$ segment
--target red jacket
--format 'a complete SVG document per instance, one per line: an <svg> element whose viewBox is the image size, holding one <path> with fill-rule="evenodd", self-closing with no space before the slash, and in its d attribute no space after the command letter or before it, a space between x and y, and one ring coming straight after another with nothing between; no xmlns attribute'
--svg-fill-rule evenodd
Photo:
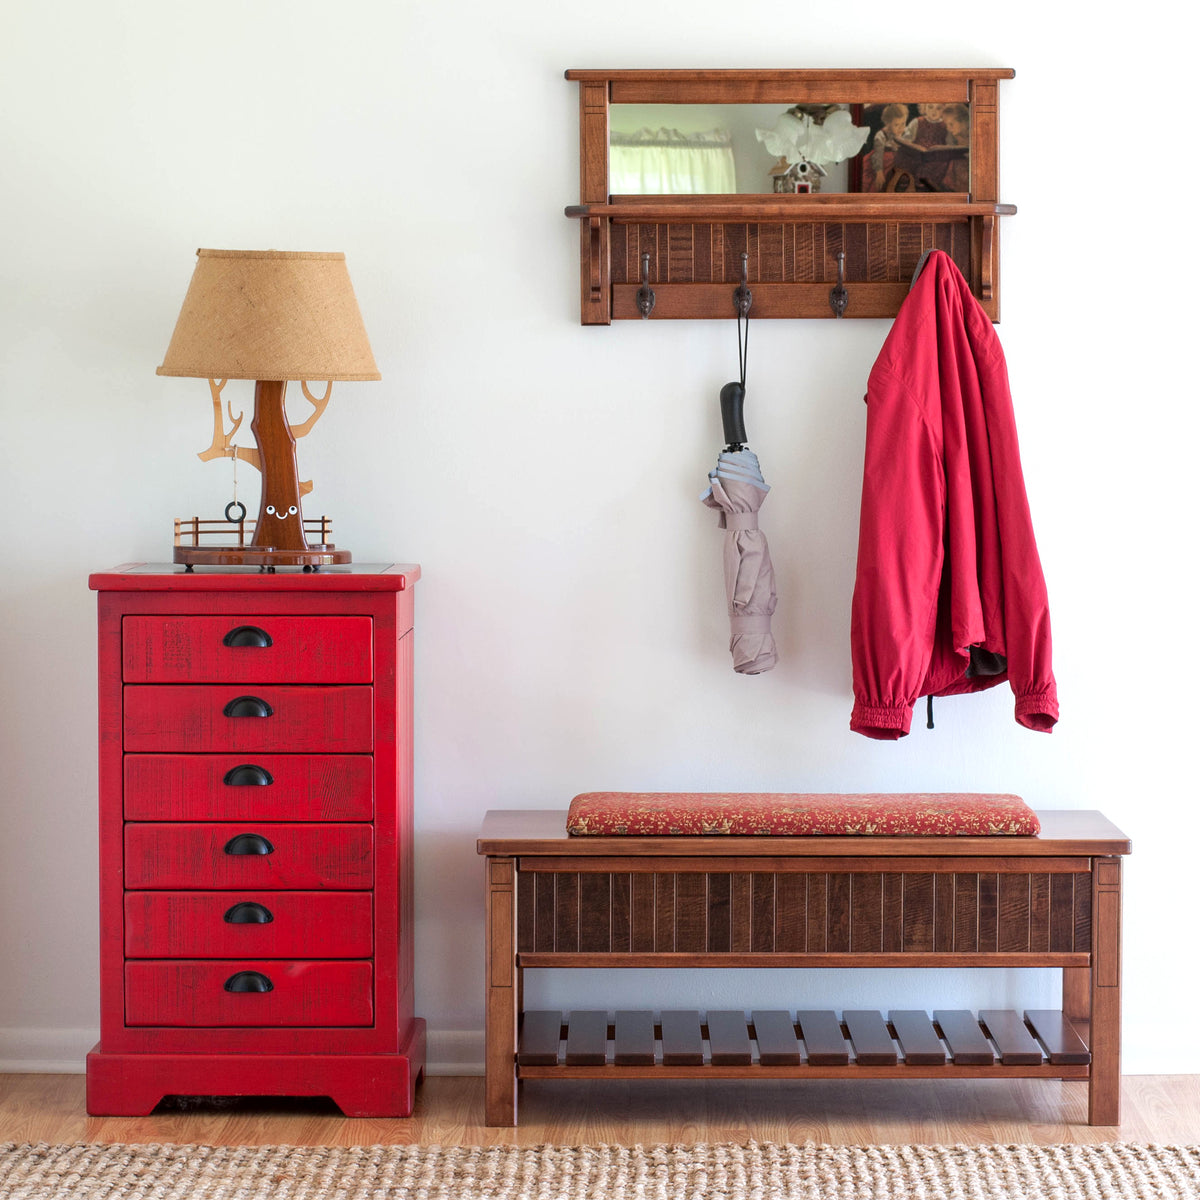
<svg viewBox="0 0 1200 1200"><path fill-rule="evenodd" d="M851 632L854 696L851 729L875 739L896 739L908 733L914 702L921 695L944 696L987 688L1008 679L1016 697L1015 716L1027 728L1050 732L1058 717L1047 595L1025 491L1005 361L995 330L950 257L937 250L930 257L906 298L869 377L865 466Z"/></svg>

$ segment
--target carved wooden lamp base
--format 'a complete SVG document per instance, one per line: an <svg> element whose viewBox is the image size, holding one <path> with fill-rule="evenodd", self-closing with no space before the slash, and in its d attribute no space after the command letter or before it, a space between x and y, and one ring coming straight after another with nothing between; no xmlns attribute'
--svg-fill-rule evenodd
<svg viewBox="0 0 1200 1200"><path fill-rule="evenodd" d="M337 549L329 538L333 527L327 517L307 521L300 512L301 496L312 484L302 485L298 478L295 449L297 431L303 436L323 411L331 390L318 400L304 384L304 393L317 407L305 426L290 426L284 404L286 381L259 381L255 388L255 412L251 426L257 444L254 452L241 454L263 473L260 512L256 521L180 520L175 521L174 562L189 566L256 566L270 570L280 566L312 569L351 562L351 552ZM217 426L220 430L220 391L225 383L211 380ZM214 434L214 450L224 457L233 435ZM236 543L201 545L203 537L227 538L233 530L236 534ZM240 415L234 423L235 431L241 420Z"/></svg>
<svg viewBox="0 0 1200 1200"><path fill-rule="evenodd" d="M277 567L301 567L305 570L317 570L324 566L349 564L353 559L350 550L336 548L332 540L332 520L326 516L303 520L305 535L312 538L297 548L255 544L253 537L256 522L223 519L177 518L174 523L174 563L186 565L189 570L198 565L211 567L254 566L272 571Z"/></svg>
<svg viewBox="0 0 1200 1200"><path fill-rule="evenodd" d="M278 550L268 547L213 546L209 547L175 546L173 561L178 564L184 564L190 569L196 565L215 566L256 566L273 570L280 565L315 570L323 566L348 564L352 560L350 551L337 549L331 545L313 545L302 551Z"/></svg>

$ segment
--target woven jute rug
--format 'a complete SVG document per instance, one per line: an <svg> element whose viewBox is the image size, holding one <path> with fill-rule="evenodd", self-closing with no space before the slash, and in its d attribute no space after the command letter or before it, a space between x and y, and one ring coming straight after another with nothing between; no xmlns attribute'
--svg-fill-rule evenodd
<svg viewBox="0 0 1200 1200"><path fill-rule="evenodd" d="M974 1200L978 1197L1033 1200L1165 1200L1200 1197L1200 1146L1110 1145L918 1146L842 1147L754 1143L744 1145L533 1147L219 1147L184 1145L0 1145L0 1197L43 1200L66 1197L142 1200L384 1200L391 1198L474 1200L693 1200L711 1197L733 1200Z"/></svg>

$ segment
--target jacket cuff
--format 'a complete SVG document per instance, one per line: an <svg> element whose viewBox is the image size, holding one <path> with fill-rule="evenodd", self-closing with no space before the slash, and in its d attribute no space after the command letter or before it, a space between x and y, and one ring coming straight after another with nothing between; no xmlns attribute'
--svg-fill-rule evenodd
<svg viewBox="0 0 1200 1200"><path fill-rule="evenodd" d="M877 740L896 740L909 733L912 715L912 705L891 706L871 705L856 700L853 707L850 725L851 730Z"/></svg>
<svg viewBox="0 0 1200 1200"><path fill-rule="evenodd" d="M1055 686L1051 686L1040 691L1028 693L1017 697L1015 705L1015 716L1018 723L1032 730L1046 732L1051 732L1059 717L1059 709Z"/></svg>

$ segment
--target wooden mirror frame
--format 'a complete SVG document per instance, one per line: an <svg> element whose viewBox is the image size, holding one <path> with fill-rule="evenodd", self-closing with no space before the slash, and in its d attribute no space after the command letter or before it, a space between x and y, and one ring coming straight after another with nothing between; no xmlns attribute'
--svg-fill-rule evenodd
<svg viewBox="0 0 1200 1200"><path fill-rule="evenodd" d="M565 209L581 226L581 324L590 325L641 317L637 301L644 256L649 255L648 283L654 294L653 319L724 318L734 315L732 292L741 281L742 254L746 254L755 318L835 317L829 291L838 281L839 252L843 255L848 317L893 317L907 292L914 269L925 250L943 249L954 259L992 321L1000 320L998 216L1014 214L1015 206L998 203L997 84L1016 73L1007 67L973 69L789 70L567 70L565 76L580 84L580 203ZM609 108L610 104L885 103L894 101L968 103L971 111L970 191L966 193L857 193L790 195L610 196L609 191Z"/></svg>

